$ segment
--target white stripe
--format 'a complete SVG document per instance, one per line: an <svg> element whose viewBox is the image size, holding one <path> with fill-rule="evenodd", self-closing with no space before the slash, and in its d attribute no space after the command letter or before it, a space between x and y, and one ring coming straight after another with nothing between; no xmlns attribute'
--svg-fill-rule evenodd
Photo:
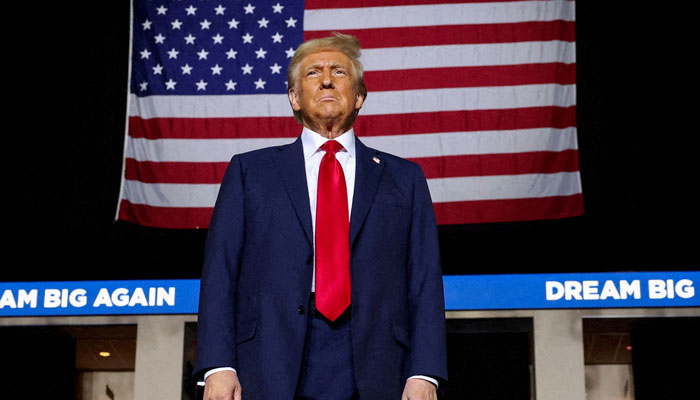
<svg viewBox="0 0 700 400"><path fill-rule="evenodd" d="M576 61L575 43L560 41L532 42L525 42L490 44L469 44L403 47L371 49L362 50L361 61L365 71L401 70L406 69L455 67L516 65L521 64L560 62L570 64Z"/></svg>
<svg viewBox="0 0 700 400"><path fill-rule="evenodd" d="M444 25L510 23L533 21L574 20L575 5L573 1L556 1L513 2L470 4L450 4L348 8L304 10L304 31L364 29Z"/></svg>
<svg viewBox="0 0 700 400"><path fill-rule="evenodd" d="M581 193L580 177L578 172L561 172L550 174L533 174L429 179L428 184L432 199L434 203L461 201L469 201L526 198L537 198L553 196L565 196ZM144 204L163 207L213 207L218 193L219 184L151 184L128 180L125 183L125 199L135 204Z"/></svg>
<svg viewBox="0 0 700 400"><path fill-rule="evenodd" d="M464 88L429 89L415 90L374 92L370 93L361 111L361 115L397 114L422 112L517 108L522 107L557 106L567 107L575 104L575 85L542 84L531 85ZM216 118L245 117L291 117L292 111L286 95L267 95L256 99L263 103L254 108L247 109L242 115L238 113L242 96L153 96L145 98L132 97L132 115L139 115L143 118ZM284 108L277 103L285 102Z"/></svg>
<svg viewBox="0 0 700 400"><path fill-rule="evenodd" d="M181 96L171 96L165 95L141 97L131 94L131 105L130 116L140 116L144 118L159 118L172 117L195 118L248 117L291 116L292 112L287 95L283 94L259 95L243 95Z"/></svg>
<svg viewBox="0 0 700 400"><path fill-rule="evenodd" d="M132 138L129 150L128 157L140 161L169 162L228 162L233 155L262 148L290 143L294 138L233 139L164 139L152 140L141 138Z"/></svg>
<svg viewBox="0 0 700 400"><path fill-rule="evenodd" d="M493 154L505 154L525 152L574 150L577 146L576 127L562 129L547 128L533 129L473 132L459 132L401 135L362 137L361 140L370 147L404 158L417 158L462 155Z"/></svg>
<svg viewBox="0 0 700 400"><path fill-rule="evenodd" d="M157 184L147 183L131 180L125 180L124 191L124 198L128 200L133 204L141 204L164 207L213 207L218 194L219 184Z"/></svg>
<svg viewBox="0 0 700 400"><path fill-rule="evenodd" d="M369 94L359 115L374 115L448 111L498 109L506 109L528 107L556 106L565 107L575 105L575 85L542 84L537 85L502 86L490 87L432 89L376 92Z"/></svg>
<svg viewBox="0 0 700 400"><path fill-rule="evenodd" d="M580 177L578 172L560 172L549 174L533 174L494 176L465 177L429 179L428 184L432 199L434 203L463 201L494 200L524 198L538 198L554 196L566 196L581 193Z"/></svg>
<svg viewBox="0 0 700 400"><path fill-rule="evenodd" d="M362 137L361 140L367 145L376 149L405 158L416 158L458 155L493 154L545 151L559 151L577 149L576 127L562 129L544 128L519 130L456 132ZM228 162L233 155L260 148L290 143L295 138L233 139L164 139L152 140L141 138L131 138L127 157L140 161L165 162Z"/></svg>

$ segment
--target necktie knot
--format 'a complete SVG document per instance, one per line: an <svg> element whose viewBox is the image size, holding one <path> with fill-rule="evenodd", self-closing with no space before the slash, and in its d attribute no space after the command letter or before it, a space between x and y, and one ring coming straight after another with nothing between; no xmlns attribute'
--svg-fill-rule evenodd
<svg viewBox="0 0 700 400"><path fill-rule="evenodd" d="M340 143L335 140L327 140L321 147L324 151L333 153L334 154L339 151L343 149L343 147Z"/></svg>

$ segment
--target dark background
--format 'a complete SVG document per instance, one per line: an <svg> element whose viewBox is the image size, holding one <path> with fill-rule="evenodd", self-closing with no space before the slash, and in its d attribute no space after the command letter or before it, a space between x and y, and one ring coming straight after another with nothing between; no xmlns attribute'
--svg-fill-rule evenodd
<svg viewBox="0 0 700 400"><path fill-rule="evenodd" d="M440 226L440 234L444 273L453 274L674 270L698 270L698 202L693 193L698 181L696 112L697 95L696 34L690 12L657 4L577 1L577 89L579 154L586 214L580 217L550 221ZM6 221L3 245L6 260L0 281L47 280L199 278L206 230L169 230L148 228L114 220L121 175L126 109L129 33L129 1L103 2L81 1L35 5L7 11L4 48L6 115L4 187Z"/></svg>

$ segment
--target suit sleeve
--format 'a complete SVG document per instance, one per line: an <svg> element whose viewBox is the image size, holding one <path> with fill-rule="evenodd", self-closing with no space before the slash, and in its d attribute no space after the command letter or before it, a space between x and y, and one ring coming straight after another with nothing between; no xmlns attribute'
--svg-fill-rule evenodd
<svg viewBox="0 0 700 400"><path fill-rule="evenodd" d="M437 229L433 206L425 177L420 168L416 166L414 177L413 204L408 259L410 334L410 352L407 376L424 375L434 377L443 382L447 381L447 371L444 298Z"/></svg>
<svg viewBox="0 0 700 400"><path fill-rule="evenodd" d="M208 231L205 247L205 260L201 279L198 315L198 332L195 367L195 375L200 375L206 370L217 367L236 367L236 337L235 322L237 282L244 241L245 225L245 201L243 185L243 173L240 158L234 156L228 167L221 185Z"/></svg>

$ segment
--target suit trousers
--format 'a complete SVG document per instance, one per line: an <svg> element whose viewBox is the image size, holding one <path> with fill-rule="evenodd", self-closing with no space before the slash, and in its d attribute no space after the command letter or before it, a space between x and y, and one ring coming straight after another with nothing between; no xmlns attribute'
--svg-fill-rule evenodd
<svg viewBox="0 0 700 400"><path fill-rule="evenodd" d="M330 321L324 317L316 310L313 293L309 303L309 314L300 376L295 396L295 400L352 400L359 399L354 371L352 349L350 315L350 307L335 321Z"/></svg>

